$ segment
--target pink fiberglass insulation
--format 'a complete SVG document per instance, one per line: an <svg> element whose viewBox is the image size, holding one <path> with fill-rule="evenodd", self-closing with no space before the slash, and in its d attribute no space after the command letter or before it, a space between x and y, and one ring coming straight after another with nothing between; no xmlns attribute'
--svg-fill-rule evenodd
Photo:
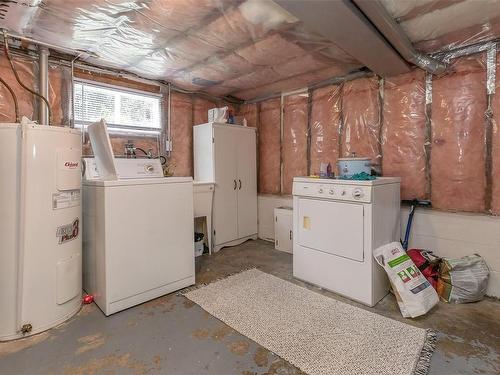
<svg viewBox="0 0 500 375"><path fill-rule="evenodd" d="M384 88L382 139L383 171L384 176L396 176L401 177L401 198L407 200L428 198L428 185L426 169L426 159L424 147L426 140L425 72L417 68L409 73L386 78Z"/></svg>
<svg viewBox="0 0 500 375"><path fill-rule="evenodd" d="M208 110L217 107L216 103L210 101L206 99L194 96L193 101L193 125L203 124L208 122Z"/></svg>
<svg viewBox="0 0 500 375"><path fill-rule="evenodd" d="M52 125L62 125L66 126L70 124L71 111L71 92L70 94L71 86L71 73L69 69L58 65L51 65L49 68L49 101L52 113Z"/></svg>
<svg viewBox="0 0 500 375"><path fill-rule="evenodd" d="M236 113L236 115L246 119L248 127L252 127L256 128L257 126L257 105L258 104L255 103L251 104L242 104L239 109Z"/></svg>
<svg viewBox="0 0 500 375"><path fill-rule="evenodd" d="M4 79L14 92L17 98L19 107L19 113L20 117L25 116L30 119L34 119L34 102L33 95L21 87L17 82L5 55L0 55L0 76ZM7 88L0 84L0 122L15 122L15 117L14 102ZM35 66L33 62L16 56L14 58L14 65L22 82L27 86L33 89L34 85L34 72Z"/></svg>
<svg viewBox="0 0 500 375"><path fill-rule="evenodd" d="M217 0L171 0L167 1L161 0L152 0L135 14L134 26L146 32L150 32L152 26L157 25L162 35L168 36L172 37L183 31L192 28L197 28L204 18L208 16L225 3Z"/></svg>
<svg viewBox="0 0 500 375"><path fill-rule="evenodd" d="M168 163L175 176L193 176L192 169L193 119L193 104L190 96L178 93L171 93L171 136L173 145L173 149Z"/></svg>
<svg viewBox="0 0 500 375"><path fill-rule="evenodd" d="M253 24L246 19L239 9L235 8L229 10L198 31L195 35L210 44L228 50L234 49L248 41L262 37L265 33L265 28L260 24Z"/></svg>
<svg viewBox="0 0 500 375"><path fill-rule="evenodd" d="M234 93L235 96L242 99L247 100L260 97L265 96L271 93L277 94L283 91L289 91L313 85L315 83L327 80L335 77L342 76L349 72L350 68L346 70L346 66L332 66L321 70L302 74L289 78L261 86L257 88L240 91Z"/></svg>
<svg viewBox="0 0 500 375"><path fill-rule="evenodd" d="M266 38L256 42L256 43L238 50L236 53L251 63L258 66L273 66L299 56L306 54L305 50L301 48L295 43L290 42L278 34L274 34Z"/></svg>
<svg viewBox="0 0 500 375"><path fill-rule="evenodd" d="M232 91L239 91L265 87L265 90L272 89L274 82L281 81L278 85L274 84L278 89L284 87L281 80L288 79L295 82L295 85L304 86L304 78L309 79L307 82L321 80L318 76L322 70L326 69L334 74L328 75L328 79L340 72L338 70L332 71L332 67L328 67L331 61L327 63L325 58L315 57L311 55L304 55L290 60L284 63L280 63L274 66L256 69L248 74L229 80L224 81L223 85L232 89Z"/></svg>
<svg viewBox="0 0 500 375"><path fill-rule="evenodd" d="M229 87L233 88L233 91L254 88L265 85L270 82L274 82L279 77L275 71L270 67L258 69L250 73L230 80L224 81L223 85Z"/></svg>
<svg viewBox="0 0 500 375"><path fill-rule="evenodd" d="M191 36L186 36L181 39L177 40L166 48L176 55L194 64L207 58L215 54L224 51L221 48L208 43L202 39Z"/></svg>
<svg viewBox="0 0 500 375"><path fill-rule="evenodd" d="M431 198L433 207L447 210L480 212L485 210L485 112L487 108L485 57L483 54L457 59L452 66L452 73L433 80L432 117L431 183Z"/></svg>
<svg viewBox="0 0 500 375"><path fill-rule="evenodd" d="M70 97L66 86L65 68L58 66L49 66L49 101L52 114L51 125L69 125L69 105ZM0 55L0 75L13 90L17 98L19 106L20 117L25 116L33 120L37 120L34 108L34 104L37 99L31 94L20 86L15 78L7 59L4 55ZM15 122L15 117L14 102L7 88L0 84L0 122ZM23 58L16 56L14 58L14 65L22 82L30 88L34 89L34 75L35 63Z"/></svg>
<svg viewBox="0 0 500 375"><path fill-rule="evenodd" d="M283 165L283 189L282 193L288 195L292 193L293 178L297 176L303 176L307 175L307 137L308 115L308 99L307 95L294 95L286 96L284 102L283 135L282 155Z"/></svg>
<svg viewBox="0 0 500 375"><path fill-rule="evenodd" d="M319 55L306 54L308 55L302 55L290 60L272 67L280 77L289 77L294 76L308 72L320 70L332 65L332 61L323 57Z"/></svg>
<svg viewBox="0 0 500 375"><path fill-rule="evenodd" d="M259 87L259 97L268 96L273 93L287 91L292 84L286 80L295 79L297 87L304 87L304 82L318 83L318 76L302 77L297 83L295 76L336 65L345 70L352 64L361 65L332 43L304 29L298 20L279 7L267 1L239 0L158 0L136 1L100 0L52 0L44 2L42 6L27 7L22 17L14 21L13 31L63 47L96 53L85 58L88 63L123 70L137 74L141 77L171 81L180 87L197 92L212 92L220 95ZM285 85L274 84L267 93L265 87L260 87L277 81ZM235 87L225 83L240 77ZM273 70L262 71L265 67Z"/></svg>
<svg viewBox="0 0 500 375"><path fill-rule="evenodd" d="M205 63L201 65L198 65L188 72L179 72L179 74L189 77L183 79L189 79L202 78L214 81L222 81L231 79L251 72L254 70L254 66L241 57L233 53L223 57L219 57L215 56Z"/></svg>
<svg viewBox="0 0 500 375"><path fill-rule="evenodd" d="M500 215L500 54L497 55L496 80L496 88L492 103L493 116L492 137L492 193L491 210L493 214Z"/></svg>
<svg viewBox="0 0 500 375"><path fill-rule="evenodd" d="M342 86L332 85L320 89L314 90L312 96L311 125L311 148L310 155L311 167L310 174L319 175L321 163L331 164L333 172L336 170L336 165L339 154L339 130L341 119L341 99L340 94Z"/></svg>
<svg viewBox="0 0 500 375"><path fill-rule="evenodd" d="M489 20L485 23L479 24L453 31L430 40L424 40L415 44L417 49L427 52L433 52L441 50L451 50L479 43L485 43L497 38L500 34L500 17L496 17Z"/></svg>
<svg viewBox="0 0 500 375"><path fill-rule="evenodd" d="M281 119L280 112L280 98L266 100L260 103L259 124L258 132L259 156L259 193L264 194L279 194L281 189L280 182L280 160L281 156L280 145L280 135L281 137L280 124Z"/></svg>
<svg viewBox="0 0 500 375"><path fill-rule="evenodd" d="M378 79L374 77L372 78L362 78L346 82L343 87L342 94L343 127L342 134L342 142L341 153L342 157L350 157L354 154L358 157L370 157L374 166L380 166L380 161L381 157L379 137L380 133L380 126Z"/></svg>

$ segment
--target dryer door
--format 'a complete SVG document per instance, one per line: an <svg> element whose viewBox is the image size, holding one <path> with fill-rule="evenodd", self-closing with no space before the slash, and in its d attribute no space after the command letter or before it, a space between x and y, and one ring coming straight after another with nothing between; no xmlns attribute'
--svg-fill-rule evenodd
<svg viewBox="0 0 500 375"><path fill-rule="evenodd" d="M363 212L364 208L362 204L322 200L318 200L309 198L298 198L298 241L301 246L327 253L362 262L364 258L364 217Z"/></svg>

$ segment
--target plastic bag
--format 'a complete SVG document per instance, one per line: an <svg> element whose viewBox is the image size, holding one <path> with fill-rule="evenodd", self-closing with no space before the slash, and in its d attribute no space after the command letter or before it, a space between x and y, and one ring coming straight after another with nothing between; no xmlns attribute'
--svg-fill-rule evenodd
<svg viewBox="0 0 500 375"><path fill-rule="evenodd" d="M479 301L483 298L486 292L489 278L489 270L487 265L483 258L476 254L470 256L466 256L459 259L455 259L443 258L440 267L440 275L437 287L438 293L442 301L457 303L466 303Z"/></svg>
<svg viewBox="0 0 500 375"><path fill-rule="evenodd" d="M403 317L410 317L414 318L426 313L439 302L439 298L436 292L432 286L420 272L411 259L406 253L399 242L394 242L380 247L373 251L375 259L386 271L392 286Z"/></svg>
<svg viewBox="0 0 500 375"><path fill-rule="evenodd" d="M419 270L429 282L435 290L437 288L437 284L439 277L439 267L441 259L433 254L432 251L425 250L419 249L408 249L407 253Z"/></svg>

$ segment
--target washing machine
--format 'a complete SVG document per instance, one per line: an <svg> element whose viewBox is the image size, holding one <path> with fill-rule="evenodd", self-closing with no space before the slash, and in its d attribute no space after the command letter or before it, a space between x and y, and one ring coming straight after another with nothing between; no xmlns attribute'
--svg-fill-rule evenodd
<svg viewBox="0 0 500 375"><path fill-rule="evenodd" d="M106 316L194 284L195 280L194 242L193 182L191 177L163 177L163 171L159 159L130 159L114 157L105 122L90 125L88 129L95 157L84 159L85 170L83 185L83 286L85 291L94 296L94 300Z"/></svg>
<svg viewBox="0 0 500 375"><path fill-rule="evenodd" d="M369 306L373 306L388 293L389 285L385 271L376 262L373 257L373 250L380 246L400 239L400 177L380 177L370 181L358 181L335 179L319 179L303 177L295 177L293 185L293 220L294 230L293 253L293 276Z"/></svg>

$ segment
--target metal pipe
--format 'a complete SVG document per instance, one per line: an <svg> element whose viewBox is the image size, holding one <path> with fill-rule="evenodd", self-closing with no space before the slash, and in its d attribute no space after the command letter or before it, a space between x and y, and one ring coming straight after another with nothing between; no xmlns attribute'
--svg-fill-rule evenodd
<svg viewBox="0 0 500 375"><path fill-rule="evenodd" d="M24 89L34 95L43 100L47 107L49 121L50 123L51 115L50 105L47 99L42 95L31 89L23 83L20 79L19 75L16 70L11 56L5 30L3 30L4 36L4 47L5 53L9 62L9 64L18 84Z"/></svg>
<svg viewBox="0 0 500 375"><path fill-rule="evenodd" d="M75 106L74 99L75 95L74 84L75 86L74 77L74 65L75 61L81 57L83 53L81 53L74 57L71 61L70 65L71 73L71 104L70 102L71 108L71 113L70 128L74 128L75 126ZM83 136L83 132L82 132L82 138Z"/></svg>
<svg viewBox="0 0 500 375"><path fill-rule="evenodd" d="M71 60L71 111L71 115L70 128L74 128L75 126L75 102L74 104L75 96L75 92L74 85L75 87L74 80L74 63L78 56ZM82 131L82 135L83 137L83 133Z"/></svg>
<svg viewBox="0 0 500 375"><path fill-rule="evenodd" d="M35 45L42 46L55 50L72 54L79 53L83 51L80 51L56 45L49 43L39 41L35 39L11 33L6 31L6 29L2 29L3 31L4 38L8 37L21 40L24 41L35 44ZM91 52L86 52L90 55L95 55Z"/></svg>
<svg viewBox="0 0 500 375"><path fill-rule="evenodd" d="M407 61L419 67L432 74L440 74L446 71L447 67L445 63L425 54L417 51L401 27L387 11L379 0L352 0L362 12L373 24L399 54Z"/></svg>
<svg viewBox="0 0 500 375"><path fill-rule="evenodd" d="M45 46L39 46L39 94L48 100L49 100L49 89L48 68L49 49ZM49 109L40 98L39 103L38 123L42 125L49 125Z"/></svg>
<svg viewBox="0 0 500 375"><path fill-rule="evenodd" d="M8 37L28 42L40 46L44 46L56 51L64 52L78 56L73 61L73 69L74 67L99 73L109 74L118 77L126 78L140 82L150 84L171 85L171 91L174 91L189 94L196 94L204 97L210 100L221 100L235 104L241 104L244 102L235 98L219 97L203 93L186 90L177 87L171 83L161 80L147 79L133 73L122 71L118 71L109 67L104 68L87 63L85 64L80 64L75 60L91 57L96 59L100 56L94 52L88 51L84 51L77 49L72 49L36 40L32 38L22 36L10 33L5 29L0 29L3 32L4 40ZM60 65L65 61L69 61L68 66L72 67L71 60L66 59L58 62Z"/></svg>
<svg viewBox="0 0 500 375"><path fill-rule="evenodd" d="M284 96L282 93L280 96L280 195L281 193L282 195L284 186L283 175L284 164L283 161L283 154L284 132Z"/></svg>
<svg viewBox="0 0 500 375"><path fill-rule="evenodd" d="M172 111L171 94L172 88L170 83L168 83L168 96L167 101L168 99L167 120L167 135L168 149L167 156L171 156L172 147L171 130L171 109Z"/></svg>

